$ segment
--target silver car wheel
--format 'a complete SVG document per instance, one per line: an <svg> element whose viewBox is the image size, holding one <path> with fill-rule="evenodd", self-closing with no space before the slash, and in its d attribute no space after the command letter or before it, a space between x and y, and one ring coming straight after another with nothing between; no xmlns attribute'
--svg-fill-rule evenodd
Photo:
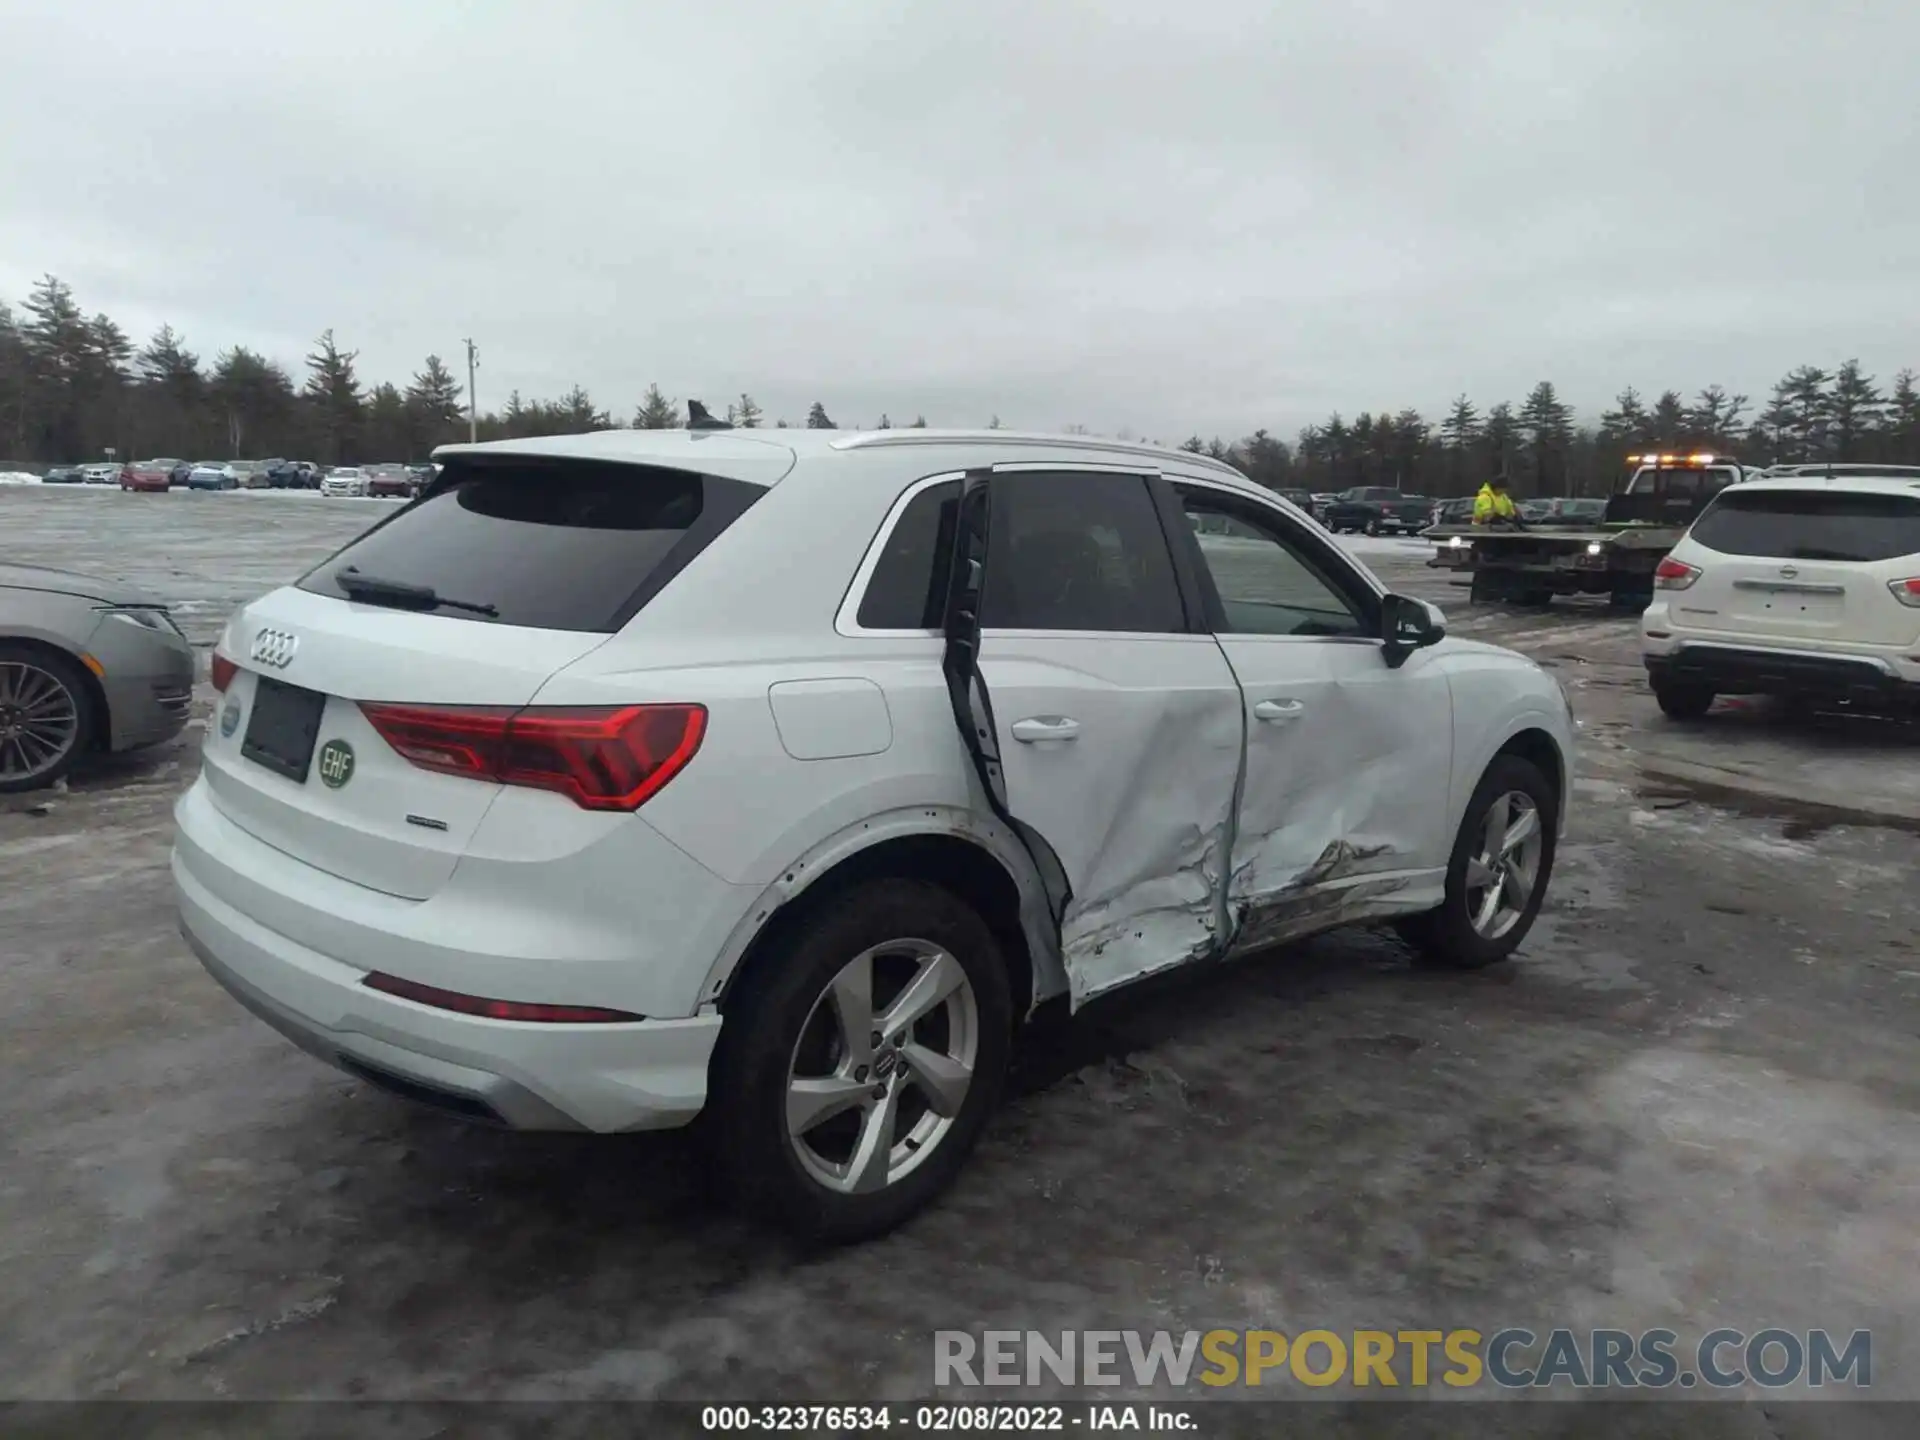
<svg viewBox="0 0 1920 1440"><path fill-rule="evenodd" d="M56 768L73 750L80 738L80 711L78 701L61 676L28 661L0 660L0 781L29 781Z"/></svg>
<svg viewBox="0 0 1920 1440"><path fill-rule="evenodd" d="M1521 791L1508 791L1493 802L1487 810L1477 851L1468 861L1464 887L1469 920L1475 932L1487 940L1498 940L1514 928L1525 914L1537 883L1545 840L1540 813L1532 797Z"/></svg>
<svg viewBox="0 0 1920 1440"><path fill-rule="evenodd" d="M980 1036L980 1007L964 969L951 953L926 940L903 939L868 948L843 967L818 997L794 1047L787 1084L786 1121L791 1146L805 1171L823 1186L841 1194L871 1194L899 1182L925 1162L950 1132L972 1086Z"/></svg>

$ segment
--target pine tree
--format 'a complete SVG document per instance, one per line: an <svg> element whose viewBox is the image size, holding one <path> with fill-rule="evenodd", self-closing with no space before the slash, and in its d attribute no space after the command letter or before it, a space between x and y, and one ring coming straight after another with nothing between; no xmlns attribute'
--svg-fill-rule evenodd
<svg viewBox="0 0 1920 1440"><path fill-rule="evenodd" d="M828 416L821 402L815 401L810 409L805 428L816 429L833 429L837 428Z"/></svg>
<svg viewBox="0 0 1920 1440"><path fill-rule="evenodd" d="M1465 480L1471 456L1481 439L1484 428L1477 408L1464 393L1456 398L1438 429L1444 455L1449 493L1460 493L1466 488Z"/></svg>
<svg viewBox="0 0 1920 1440"><path fill-rule="evenodd" d="M414 375L404 397L407 416L407 459L430 453L433 448L458 438L465 411L460 383L437 355L429 354L422 370Z"/></svg>
<svg viewBox="0 0 1920 1440"><path fill-rule="evenodd" d="M1835 372L1827 399L1829 455L1840 462L1861 459L1869 436L1878 430L1887 404L1871 377L1864 375L1857 359L1848 359Z"/></svg>
<svg viewBox="0 0 1920 1440"><path fill-rule="evenodd" d="M1389 454L1394 470L1396 485L1405 490L1417 493L1423 492L1422 475L1432 437L1430 427L1417 410L1409 408L1397 412L1392 418Z"/></svg>
<svg viewBox="0 0 1920 1440"><path fill-rule="evenodd" d="M1883 420L1881 435L1881 447L1886 456L1895 463L1920 463L1920 389L1916 385L1916 375L1912 369L1903 369L1897 374Z"/></svg>
<svg viewBox="0 0 1920 1440"><path fill-rule="evenodd" d="M1177 448L1183 451L1195 454L1204 454L1206 449L1205 442L1197 435L1192 435Z"/></svg>
<svg viewBox="0 0 1920 1440"><path fill-rule="evenodd" d="M924 415L917 415L910 428L927 428L927 422Z"/></svg>
<svg viewBox="0 0 1920 1440"><path fill-rule="evenodd" d="M1830 400L1828 388L1831 378L1823 369L1813 366L1799 366L1776 385L1767 416L1787 458L1801 462L1823 458L1827 455Z"/></svg>
<svg viewBox="0 0 1920 1440"><path fill-rule="evenodd" d="M650 430L678 429L682 423L679 408L676 402L665 397L656 383L651 383L635 413L634 428Z"/></svg>
<svg viewBox="0 0 1920 1440"><path fill-rule="evenodd" d="M321 461L332 466L355 456L365 400L353 365L358 352L340 352L331 327L321 334L314 350L305 357L310 374L302 392L315 413L321 436Z"/></svg>
<svg viewBox="0 0 1920 1440"><path fill-rule="evenodd" d="M1464 393L1454 401L1445 420L1441 423L1440 434L1443 446L1450 451L1465 453L1482 437L1483 426L1477 409Z"/></svg>
<svg viewBox="0 0 1920 1440"><path fill-rule="evenodd" d="M0 302L0 454L27 456L34 452L27 433L28 418L32 411L30 395L30 369L28 348L10 309L4 302Z"/></svg>
<svg viewBox="0 0 1920 1440"><path fill-rule="evenodd" d="M288 437L297 399L290 378L278 365L243 347L236 346L219 356L210 381L211 396L225 432L228 457L240 458L251 441L260 440L270 447Z"/></svg>
<svg viewBox="0 0 1920 1440"><path fill-rule="evenodd" d="M36 412L28 426L37 433L29 437L30 448L73 460L93 453L84 413L94 361L92 332L68 285L49 274L38 281L23 307L28 318L18 331L26 349L28 381Z"/></svg>
<svg viewBox="0 0 1920 1440"><path fill-rule="evenodd" d="M1516 447L1518 428L1510 403L1502 401L1489 408L1483 432L1483 442L1491 471L1496 474L1507 468L1510 456Z"/></svg>
<svg viewBox="0 0 1920 1440"><path fill-rule="evenodd" d="M577 384L555 405L552 420L554 433L565 434L587 433L612 428L611 417L596 408L584 388Z"/></svg>
<svg viewBox="0 0 1920 1440"><path fill-rule="evenodd" d="M1613 409L1603 412L1600 423L1599 437L1602 443L1609 445L1617 444L1628 449L1644 445L1652 438L1652 421L1635 389L1629 386L1618 395Z"/></svg>
<svg viewBox="0 0 1920 1440"><path fill-rule="evenodd" d="M892 428L890 418L883 412L875 428L879 430L888 430Z"/></svg>
<svg viewBox="0 0 1920 1440"><path fill-rule="evenodd" d="M1666 389L1656 400L1650 419L1652 434L1650 438L1662 446L1684 445L1688 437L1688 411L1678 391Z"/></svg>
<svg viewBox="0 0 1920 1440"><path fill-rule="evenodd" d="M1566 478L1564 458L1572 433L1572 408L1560 401L1553 383L1543 380L1535 386L1524 403L1518 419L1533 466L1536 479L1536 494L1543 495L1564 490Z"/></svg>
<svg viewBox="0 0 1920 1440"><path fill-rule="evenodd" d="M729 416L732 423L741 428L760 428L764 412L753 400L749 394L742 392L736 404L729 407Z"/></svg>
<svg viewBox="0 0 1920 1440"><path fill-rule="evenodd" d="M1684 427L1691 441L1712 447L1715 451L1735 449L1742 430L1741 419L1748 406L1748 397L1744 395L1729 395L1720 385L1710 385L1700 391L1685 414Z"/></svg>
<svg viewBox="0 0 1920 1440"><path fill-rule="evenodd" d="M380 382L368 396L363 431L364 448L375 463L388 463L397 458L403 461L412 460L414 447L412 419L405 397L391 382Z"/></svg>

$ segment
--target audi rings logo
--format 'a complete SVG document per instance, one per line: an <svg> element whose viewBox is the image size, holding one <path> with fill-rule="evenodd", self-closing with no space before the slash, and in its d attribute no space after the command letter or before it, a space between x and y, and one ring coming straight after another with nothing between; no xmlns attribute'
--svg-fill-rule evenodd
<svg viewBox="0 0 1920 1440"><path fill-rule="evenodd" d="M299 644L298 637L288 632L267 628L257 632L252 645L251 657L254 661L277 669L283 669L293 660Z"/></svg>

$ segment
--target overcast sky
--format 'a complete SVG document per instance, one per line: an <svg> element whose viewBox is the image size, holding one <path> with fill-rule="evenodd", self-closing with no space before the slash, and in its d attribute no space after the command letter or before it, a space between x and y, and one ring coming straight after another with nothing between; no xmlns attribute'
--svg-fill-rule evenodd
<svg viewBox="0 0 1920 1440"><path fill-rule="evenodd" d="M1294 430L1327 412L1417 406L1435 418L1455 393L1516 401L1541 377L1590 415L1627 382L1647 392L1718 382L1760 400L1785 368L1857 357L1883 378L1920 360L1920 5L1869 0L1443 0L1333 4L1275 0L817 0L813 3L268 0L6 0L0 27L0 296L16 302L49 270L141 338L166 320L206 358L238 341L294 367L328 325L370 378L404 381L430 350L457 364L464 335L479 342L481 408L582 384L624 419L650 380L716 408L743 389L795 424L818 397L842 426L912 419L1180 436Z"/></svg>

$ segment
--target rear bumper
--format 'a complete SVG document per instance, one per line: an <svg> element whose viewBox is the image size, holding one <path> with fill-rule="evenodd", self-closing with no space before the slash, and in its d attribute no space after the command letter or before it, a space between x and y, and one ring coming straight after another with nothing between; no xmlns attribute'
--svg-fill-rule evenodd
<svg viewBox="0 0 1920 1440"><path fill-rule="evenodd" d="M518 1129L611 1132L678 1127L692 1119L705 1104L708 1063L722 1023L717 1013L623 1024L535 1024L492 1020L434 1008L369 989L361 982L375 968L406 975L415 949L403 936L361 930L358 942L330 955L283 933L228 899L264 886L283 897L303 873L345 898L346 886L237 832L206 800L201 783L186 793L176 810L179 829L171 861L180 929L208 972L250 1010L311 1054L372 1083L468 1118ZM477 957L471 992L506 999L546 1000L547 993L501 993L499 957ZM413 904L376 896L383 911L413 909ZM529 961L526 973L539 976L541 964Z"/></svg>
<svg viewBox="0 0 1920 1440"><path fill-rule="evenodd" d="M1717 694L1802 696L1857 700L1864 703L1920 704L1920 683L1900 675L1890 662L1875 657L1728 644L1680 641L1664 653L1644 653L1643 661L1653 685L1707 688Z"/></svg>

